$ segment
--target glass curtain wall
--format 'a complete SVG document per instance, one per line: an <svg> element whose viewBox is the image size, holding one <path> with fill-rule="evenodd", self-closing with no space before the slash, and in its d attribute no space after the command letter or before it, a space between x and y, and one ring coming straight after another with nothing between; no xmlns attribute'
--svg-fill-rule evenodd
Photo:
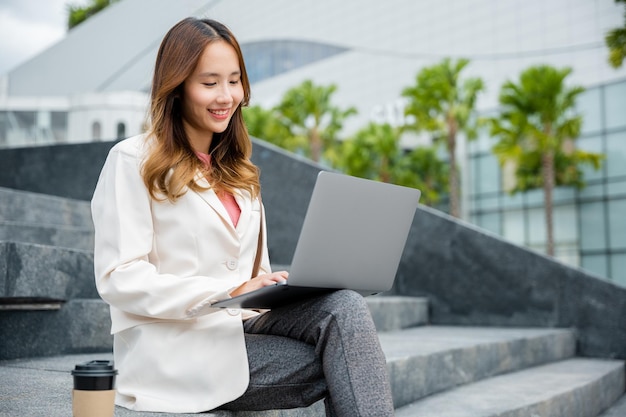
<svg viewBox="0 0 626 417"><path fill-rule="evenodd" d="M554 194L554 232L556 257L568 264L581 267L595 274L626 286L626 80L587 89L579 98L578 107L584 118L582 133L577 142L579 148L606 155L601 170L585 169L585 179L587 186L578 192L574 188L558 187ZM478 140L469 144L470 179L469 183L470 221L513 242L545 253L545 230L542 189L511 196L504 191L506 182L513 176L500 166L491 149L496 142L485 132Z"/></svg>

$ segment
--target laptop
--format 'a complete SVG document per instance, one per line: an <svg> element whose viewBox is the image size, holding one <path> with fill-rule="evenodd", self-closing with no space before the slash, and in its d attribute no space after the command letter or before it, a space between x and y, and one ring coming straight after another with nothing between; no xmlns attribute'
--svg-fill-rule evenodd
<svg viewBox="0 0 626 417"><path fill-rule="evenodd" d="M259 309L270 309L339 289L351 289L367 296L391 290L420 196L420 191L416 189L369 180L332 172L323 171L318 174L293 257L286 283L279 283L228 299L213 303L212 307Z"/></svg>

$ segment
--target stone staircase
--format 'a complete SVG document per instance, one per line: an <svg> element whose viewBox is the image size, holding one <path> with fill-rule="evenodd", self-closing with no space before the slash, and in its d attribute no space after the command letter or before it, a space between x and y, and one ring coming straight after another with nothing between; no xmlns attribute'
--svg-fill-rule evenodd
<svg viewBox="0 0 626 417"><path fill-rule="evenodd" d="M577 335L575 329L518 327L451 326L430 324L428 299L399 296L375 296L367 299L387 360L397 416L431 417L609 417L626 416L626 376L623 360L577 357ZM111 357L108 309L95 292L91 267L92 230L88 203L0 188L0 360L0 412L0 416L66 416L71 414L71 377L69 373L76 362ZM216 412L209 414L218 417L311 417L324 415L322 404L318 403L304 409L257 412ZM167 414L134 412L117 407L115 416L120 417L159 417Z"/></svg>
<svg viewBox="0 0 626 417"><path fill-rule="evenodd" d="M74 249L93 250L93 228L91 220L90 207L88 202L9 189L0 187L0 241L6 241L32 243Z"/></svg>

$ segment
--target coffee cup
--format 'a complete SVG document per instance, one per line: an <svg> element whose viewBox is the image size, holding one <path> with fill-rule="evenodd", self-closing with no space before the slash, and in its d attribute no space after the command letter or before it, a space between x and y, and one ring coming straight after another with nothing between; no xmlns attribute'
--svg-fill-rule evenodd
<svg viewBox="0 0 626 417"><path fill-rule="evenodd" d="M113 361L105 360L93 360L75 365L75 369L71 373L73 376L74 388L72 392L72 399L73 417L113 417L115 405L115 378L117 374L117 370L115 370Z"/></svg>

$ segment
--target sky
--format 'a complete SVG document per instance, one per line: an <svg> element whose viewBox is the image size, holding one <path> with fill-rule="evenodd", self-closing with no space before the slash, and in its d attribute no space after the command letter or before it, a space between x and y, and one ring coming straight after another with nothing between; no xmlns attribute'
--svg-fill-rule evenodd
<svg viewBox="0 0 626 417"><path fill-rule="evenodd" d="M0 75L4 74L62 39L66 35L67 9L67 4L82 5L86 4L89 0L0 0Z"/></svg>

